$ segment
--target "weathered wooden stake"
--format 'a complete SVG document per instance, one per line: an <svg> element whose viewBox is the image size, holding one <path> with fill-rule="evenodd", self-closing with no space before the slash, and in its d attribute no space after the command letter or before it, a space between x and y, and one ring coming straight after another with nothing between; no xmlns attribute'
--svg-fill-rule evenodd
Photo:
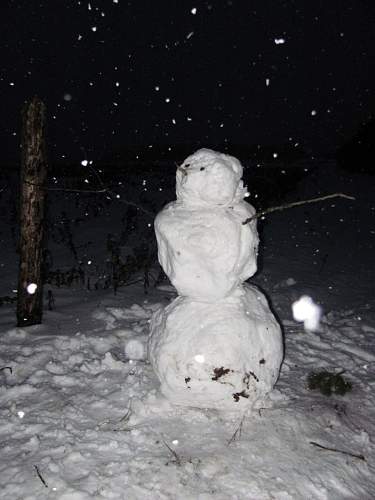
<svg viewBox="0 0 375 500"><path fill-rule="evenodd" d="M20 200L20 235L19 250L20 254L18 284L17 313L17 326L27 326L42 323L43 304L42 262L43 248L45 189L47 173L47 165L45 141L46 112L44 104L39 98L35 97L26 104L22 112L21 173Z"/></svg>

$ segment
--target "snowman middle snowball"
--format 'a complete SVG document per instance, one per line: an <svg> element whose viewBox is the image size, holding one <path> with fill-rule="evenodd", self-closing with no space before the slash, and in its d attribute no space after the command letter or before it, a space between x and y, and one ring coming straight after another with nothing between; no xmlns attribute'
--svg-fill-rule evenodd
<svg viewBox="0 0 375 500"><path fill-rule="evenodd" d="M236 158L207 149L201 149L186 159L176 172L176 201L167 205L157 216L155 222L159 261L180 296L164 309L156 312L152 318L149 345L149 358L161 382L161 390L174 403L191 406L232 409L252 404L271 390L277 379L282 359L282 344L281 331L262 293L254 287L245 286L241 284L255 273L259 239L256 228L256 220L242 224L255 213L255 209L243 200L247 193L242 180L242 166Z"/></svg>

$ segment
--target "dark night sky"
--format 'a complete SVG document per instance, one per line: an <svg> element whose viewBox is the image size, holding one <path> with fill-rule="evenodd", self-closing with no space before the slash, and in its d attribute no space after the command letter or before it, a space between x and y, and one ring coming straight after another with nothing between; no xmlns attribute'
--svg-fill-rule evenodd
<svg viewBox="0 0 375 500"><path fill-rule="evenodd" d="M0 136L3 162L16 160L19 155L19 112L25 99L37 94L47 103L49 116L49 147L51 158L73 162L81 160L84 150L93 161L117 157L128 145L172 147L177 143L211 147L225 143L230 144L298 144L314 153L333 151L356 131L359 125L373 116L375 105L373 82L375 58L375 0L369 0L260 0L158 1L132 0L1 0L0 86L2 101Z"/></svg>

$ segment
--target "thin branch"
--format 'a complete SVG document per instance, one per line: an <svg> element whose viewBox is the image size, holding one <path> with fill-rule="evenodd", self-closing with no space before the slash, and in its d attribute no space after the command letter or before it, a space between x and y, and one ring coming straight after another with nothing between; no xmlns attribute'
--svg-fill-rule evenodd
<svg viewBox="0 0 375 500"><path fill-rule="evenodd" d="M290 203L274 207L271 207L263 211L258 212L252 216L246 219L242 224L244 225L262 216L273 212L287 209L306 204L313 203L339 197L351 200L355 200L355 197L351 196L341 193L336 193L324 196Z"/></svg>
<svg viewBox="0 0 375 500"><path fill-rule="evenodd" d="M93 166L89 163L88 162L88 166L93 173L94 175L97 179L99 183L102 187L103 188L105 188L105 186L99 174Z"/></svg>
<svg viewBox="0 0 375 500"><path fill-rule="evenodd" d="M179 456L176 452L176 451L172 449L164 439L162 439L163 444L164 444L173 456L174 456L176 464L179 466L183 465L182 464L181 460Z"/></svg>
<svg viewBox="0 0 375 500"><path fill-rule="evenodd" d="M134 202L133 202L118 198L118 195L108 188L104 187L101 189L95 190L77 189L59 188L47 187L43 188L47 191L74 193L93 194L106 194L110 195L114 198L119 202L134 207L147 215L152 218L154 218L156 214L153 212ZM27 184L36 186L41 187L36 184L25 181Z"/></svg>
<svg viewBox="0 0 375 500"><path fill-rule="evenodd" d="M7 366L3 367L2 368L1 366L0 371L8 369L6 370L9 370L11 374L13 373L12 368L13 367Z"/></svg>
<svg viewBox="0 0 375 500"><path fill-rule="evenodd" d="M47 186L46 191L57 191L64 192L79 193L83 193L96 194L109 193L108 189L105 188L97 190L76 189L60 188L52 188L48 187Z"/></svg>
<svg viewBox="0 0 375 500"><path fill-rule="evenodd" d="M340 450L335 448L327 447L316 442L312 441L310 441L310 444L323 450L325 450L339 453L344 454L350 456L354 458L357 458L361 460L366 461L365 457L361 454L358 454L350 452L344 450Z"/></svg>
<svg viewBox="0 0 375 500"><path fill-rule="evenodd" d="M126 424L129 420L132 414L131 403L132 405L132 400L130 400L130 403L126 413L125 414L118 422L118 423L122 423L126 422Z"/></svg>
<svg viewBox="0 0 375 500"><path fill-rule="evenodd" d="M34 465L34 467L39 478L43 485L47 488L48 488L48 485L41 474L37 465Z"/></svg>
<svg viewBox="0 0 375 500"><path fill-rule="evenodd" d="M245 414L244 414L237 428L231 437L228 441L227 445L229 446L230 445L235 441L238 439L240 439L242 434L243 426L245 418Z"/></svg>
<svg viewBox="0 0 375 500"><path fill-rule="evenodd" d="M127 282L121 283L121 285L119 286L123 287L130 286L134 284L140 283L144 281L144 277L140 278L136 280L130 281L132 282Z"/></svg>
<svg viewBox="0 0 375 500"><path fill-rule="evenodd" d="M129 206L132 206L153 218L154 218L156 214L148 210L134 202L132 202L125 200L120 199L117 194L105 186L99 174L95 168L89 163L88 162L88 166L98 181L103 190L105 190L101 192L106 192L116 198L116 200Z"/></svg>
<svg viewBox="0 0 375 500"><path fill-rule="evenodd" d="M147 215L153 218L155 218L156 214L154 212L150 211L137 203L126 200L121 199L117 197L117 194L110 190L107 190L107 193L115 197L118 202L123 203L127 205L132 206L141 211Z"/></svg>
<svg viewBox="0 0 375 500"><path fill-rule="evenodd" d="M123 425L128 423L132 414L132 399L130 399L129 405L126 412L120 419L115 421L110 421L112 420L108 419L98 424L98 428L102 428L104 426L111 425L115 425L118 427L115 427L109 430L116 431L128 431L133 430L129 427L119 427L118 424L122 424Z"/></svg>
<svg viewBox="0 0 375 500"><path fill-rule="evenodd" d="M69 192L90 193L103 193L108 192L108 190L105 186L101 189L95 190L77 189L61 188L57 188L42 186L41 184L35 183L25 180L24 179L24 183L29 185L34 186L41 188L43 188L47 191L54 191Z"/></svg>

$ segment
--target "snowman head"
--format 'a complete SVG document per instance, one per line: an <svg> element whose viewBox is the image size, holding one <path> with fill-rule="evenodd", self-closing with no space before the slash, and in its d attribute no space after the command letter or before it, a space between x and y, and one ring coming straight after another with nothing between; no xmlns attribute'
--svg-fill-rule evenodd
<svg viewBox="0 0 375 500"><path fill-rule="evenodd" d="M242 200L247 192L243 185L242 177L243 169L240 163L236 158L208 149L200 149L192 155L185 159L182 165L177 168L176 179L176 190L177 200L182 202L186 205L200 207L207 207L218 206L227 207Z"/></svg>

